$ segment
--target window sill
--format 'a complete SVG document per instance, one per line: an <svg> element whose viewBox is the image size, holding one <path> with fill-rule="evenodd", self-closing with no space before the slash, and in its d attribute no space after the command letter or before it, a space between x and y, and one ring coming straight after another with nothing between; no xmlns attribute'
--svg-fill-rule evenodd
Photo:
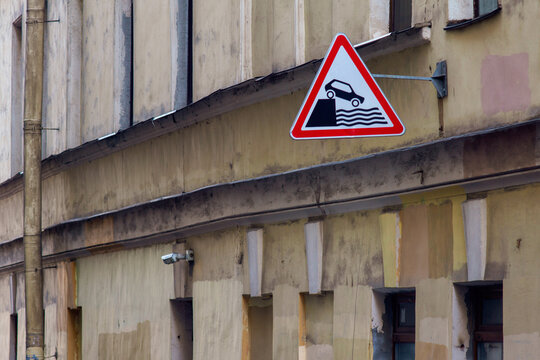
<svg viewBox="0 0 540 360"><path fill-rule="evenodd" d="M498 8L488 13L478 17L471 19L462 21L455 23L449 24L443 29L446 30L456 30L464 28L474 24L485 20L492 17L501 12L501 7L499 6Z"/></svg>

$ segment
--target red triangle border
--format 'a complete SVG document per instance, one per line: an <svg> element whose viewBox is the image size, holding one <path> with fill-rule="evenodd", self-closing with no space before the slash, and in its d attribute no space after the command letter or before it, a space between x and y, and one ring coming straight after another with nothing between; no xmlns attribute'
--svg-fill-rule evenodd
<svg viewBox="0 0 540 360"><path fill-rule="evenodd" d="M397 136L401 135L405 132L405 128L390 104L365 65L347 38L344 34L337 34L320 68L292 127L289 133L293 139L312 139L335 138L361 137L384 136ZM392 127L380 127L352 129L350 128L345 129L341 128L337 129L301 129L307 119L310 111L313 106L319 91L333 63L338 52L341 47L343 47L359 71L383 109L386 113L393 125Z"/></svg>

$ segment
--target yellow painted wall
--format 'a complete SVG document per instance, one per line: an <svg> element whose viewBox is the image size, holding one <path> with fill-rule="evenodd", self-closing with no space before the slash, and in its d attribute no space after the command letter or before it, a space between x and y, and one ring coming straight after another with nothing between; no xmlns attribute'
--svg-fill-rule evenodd
<svg viewBox="0 0 540 360"><path fill-rule="evenodd" d="M252 41L251 51L252 59L252 70L253 76L263 76L282 69L293 67L296 63L295 57L296 45L296 32L295 2L279 0L252 0L252 9L251 21Z"/></svg>
<svg viewBox="0 0 540 360"><path fill-rule="evenodd" d="M193 285L194 356L194 360L203 360L211 358L220 359L241 359L242 349L242 282L235 279L224 279L217 281L196 281Z"/></svg>
<svg viewBox="0 0 540 360"><path fill-rule="evenodd" d="M0 292L0 335L0 356L0 360L9 360L10 328L10 303L9 280L9 275L2 275L0 278L0 289L2 289Z"/></svg>
<svg viewBox="0 0 540 360"><path fill-rule="evenodd" d="M506 277L516 279L522 277L529 277L534 274L540 274L540 264L537 257L540 252L540 224L537 219L540 212L540 184L515 189L501 190L490 193L487 198L488 213L488 237L486 278L497 278Z"/></svg>
<svg viewBox="0 0 540 360"><path fill-rule="evenodd" d="M171 308L168 300L174 298L173 267L162 263L160 256L172 251L171 245L157 245L148 247L92 256L77 260L78 272L78 304L82 309L83 338L82 351L85 357L105 359L123 358L126 353L131 354L139 359L165 359L170 357Z"/></svg>
<svg viewBox="0 0 540 360"><path fill-rule="evenodd" d="M370 7L369 1L364 1L344 0L328 2L313 0L305 0L305 59L307 61L324 57L332 40L337 33L345 33L354 45L369 39L369 29Z"/></svg>
<svg viewBox="0 0 540 360"><path fill-rule="evenodd" d="M83 33L82 62L82 104L83 120L81 125L82 143L113 132L117 129L113 122L113 111L114 49L114 37L110 35L114 32L114 2L104 2L93 0L83 1Z"/></svg>
<svg viewBox="0 0 540 360"><path fill-rule="evenodd" d="M243 20L240 16L240 0L228 0L212 2L193 2L193 79L194 83L193 92L194 101L199 99L218 89L227 87L241 81L241 73L240 60L242 56L240 38L240 24Z"/></svg>
<svg viewBox="0 0 540 360"><path fill-rule="evenodd" d="M441 278L439 279L428 279L420 281L416 289L416 343L415 347L416 359L428 360L433 359L451 359L452 321L452 283L447 279Z"/></svg>

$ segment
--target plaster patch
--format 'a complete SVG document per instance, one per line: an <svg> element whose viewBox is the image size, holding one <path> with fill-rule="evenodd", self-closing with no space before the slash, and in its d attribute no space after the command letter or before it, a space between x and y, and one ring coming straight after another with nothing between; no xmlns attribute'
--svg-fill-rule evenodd
<svg viewBox="0 0 540 360"><path fill-rule="evenodd" d="M519 360L532 359L536 358L540 352L540 335L538 331L533 333L526 334L508 335L504 336L504 358L507 359Z"/></svg>
<svg viewBox="0 0 540 360"><path fill-rule="evenodd" d="M416 356L414 357L417 359L432 359L443 360L448 359L448 351L446 347L442 345L422 342L418 342L415 347Z"/></svg>
<svg viewBox="0 0 540 360"><path fill-rule="evenodd" d="M137 324L137 330L118 333L103 333L99 334L98 351L98 357L105 360L121 358L138 359L151 359L150 342L151 335L150 324L148 320L141 323Z"/></svg>
<svg viewBox="0 0 540 360"><path fill-rule="evenodd" d="M531 91L529 85L529 56L526 52L508 56L489 55L485 57L482 63L481 74L482 94L482 106L483 110L486 115L493 115L500 112L517 111L521 111L525 110L530 106L531 100Z"/></svg>
<svg viewBox="0 0 540 360"><path fill-rule="evenodd" d="M314 345L308 346L306 351L307 359L314 360L329 360L333 359L333 349L332 345L326 344L322 344L320 345Z"/></svg>
<svg viewBox="0 0 540 360"><path fill-rule="evenodd" d="M442 318L428 317L420 320L419 327L419 340L422 342L440 345L447 346L448 340L449 339L448 330L449 327L447 318Z"/></svg>

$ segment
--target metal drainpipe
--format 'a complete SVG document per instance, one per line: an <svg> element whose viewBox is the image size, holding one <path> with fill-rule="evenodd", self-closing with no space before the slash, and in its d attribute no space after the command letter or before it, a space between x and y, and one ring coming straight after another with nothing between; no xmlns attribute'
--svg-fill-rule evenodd
<svg viewBox="0 0 540 360"><path fill-rule="evenodd" d="M24 240L25 274L25 301L26 323L26 359L39 360L44 359L44 328L41 228L42 196L41 192L42 122L43 66L45 6L45 0L27 0L26 9L26 39L24 109Z"/></svg>

